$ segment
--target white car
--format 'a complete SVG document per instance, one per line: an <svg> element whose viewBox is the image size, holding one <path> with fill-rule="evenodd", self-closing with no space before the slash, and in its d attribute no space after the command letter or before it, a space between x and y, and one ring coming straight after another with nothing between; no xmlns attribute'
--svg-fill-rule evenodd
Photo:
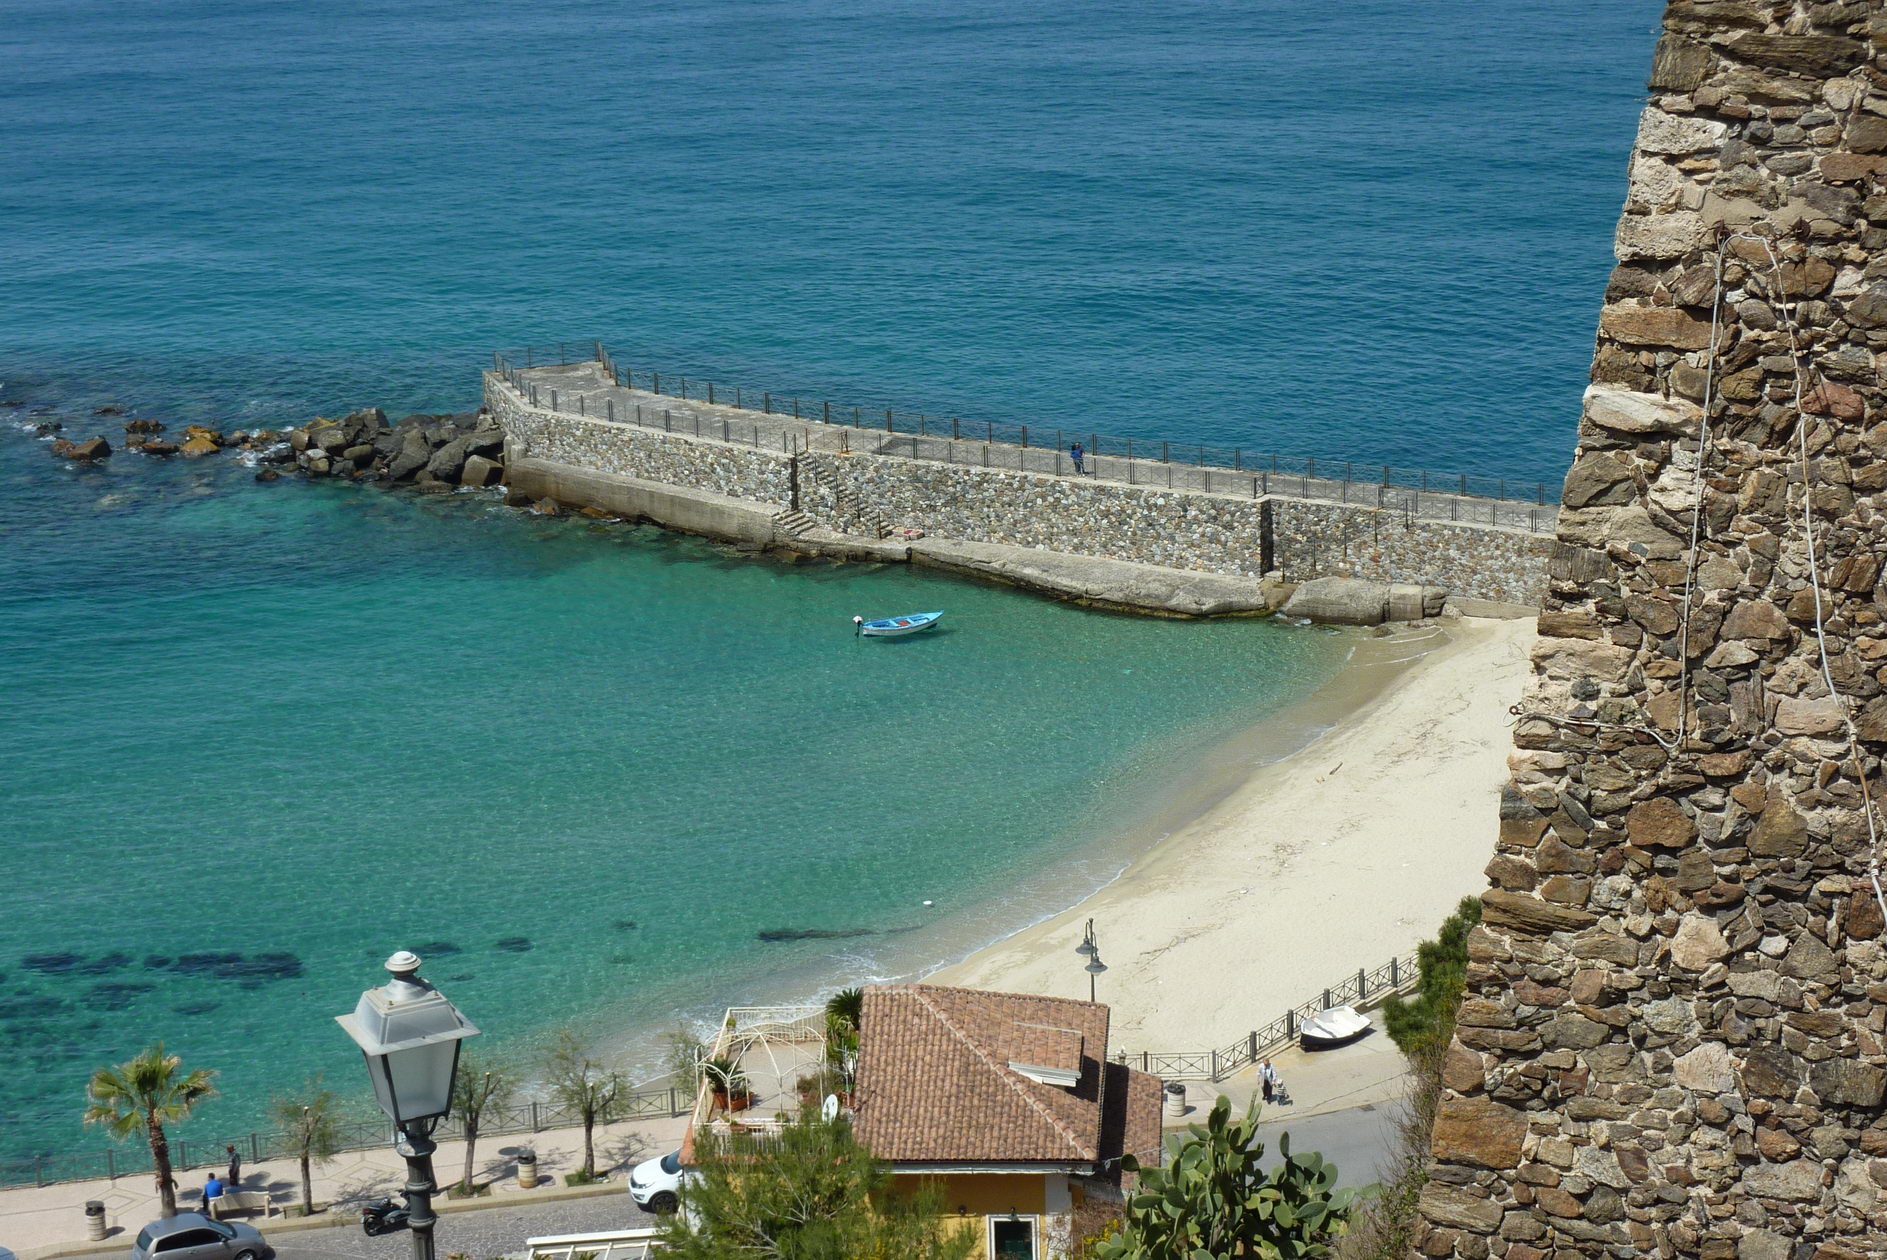
<svg viewBox="0 0 1887 1260"><path fill-rule="evenodd" d="M676 1150L638 1164L632 1169L629 1180L629 1193L638 1207L655 1214L665 1214L675 1211L679 1204L679 1192L687 1174L680 1161L680 1151Z"/></svg>

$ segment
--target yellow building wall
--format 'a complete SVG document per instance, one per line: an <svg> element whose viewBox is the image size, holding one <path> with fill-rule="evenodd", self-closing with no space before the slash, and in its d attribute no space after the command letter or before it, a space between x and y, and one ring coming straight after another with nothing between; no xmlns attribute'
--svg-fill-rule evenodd
<svg viewBox="0 0 1887 1260"><path fill-rule="evenodd" d="M1038 1216L1045 1212L1047 1176L1039 1173L1021 1174L968 1173L937 1176L900 1175L893 1180L894 1193L913 1194L926 1185L935 1185L942 1191L944 1219L972 1232L979 1240L987 1237L986 1217L995 1216ZM1038 1233L1038 1248L1046 1248L1046 1238Z"/></svg>

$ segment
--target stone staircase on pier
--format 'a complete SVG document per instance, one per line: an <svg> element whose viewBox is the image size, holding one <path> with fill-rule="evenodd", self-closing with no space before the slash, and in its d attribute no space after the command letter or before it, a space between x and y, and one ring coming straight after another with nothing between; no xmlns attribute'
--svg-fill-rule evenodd
<svg viewBox="0 0 1887 1260"><path fill-rule="evenodd" d="M890 525L875 511L867 507L849 487L835 484L815 465L802 462L800 466L802 476L832 495L835 509L836 525L840 532L876 539L884 539L892 533Z"/></svg>
<svg viewBox="0 0 1887 1260"><path fill-rule="evenodd" d="M782 536L796 538L801 537L818 527L816 522L804 512L797 509L787 509L774 514L773 521L776 533Z"/></svg>

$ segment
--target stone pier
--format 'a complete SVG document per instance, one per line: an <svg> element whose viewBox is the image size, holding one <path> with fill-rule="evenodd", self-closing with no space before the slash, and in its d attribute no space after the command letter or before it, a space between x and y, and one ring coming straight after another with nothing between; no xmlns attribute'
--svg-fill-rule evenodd
<svg viewBox="0 0 1887 1260"><path fill-rule="evenodd" d="M1192 615L1273 609L1291 585L1330 575L1445 589L1464 612L1529 611L1543 590L1555 508L1361 483L1105 456L1091 457L1080 475L1062 450L826 423L624 389L601 360L486 373L486 404L507 432L507 473L515 492L616 512L747 545L843 556L930 563L1109 606Z"/></svg>

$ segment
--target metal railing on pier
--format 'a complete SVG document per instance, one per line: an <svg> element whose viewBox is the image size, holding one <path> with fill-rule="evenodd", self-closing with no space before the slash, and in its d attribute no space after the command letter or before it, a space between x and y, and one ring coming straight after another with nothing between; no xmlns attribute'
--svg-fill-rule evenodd
<svg viewBox="0 0 1887 1260"><path fill-rule="evenodd" d="M1167 1080L1219 1080L1290 1045L1296 1039L1304 1021L1319 1012L1341 1005L1357 1006L1379 1002L1391 994L1411 990L1420 977L1416 953L1396 957L1376 969L1359 969L1305 1002L1291 1008L1276 1019L1224 1047L1194 1051L1166 1052L1119 1052L1114 1059Z"/></svg>
<svg viewBox="0 0 1887 1260"><path fill-rule="evenodd" d="M771 449L850 451L1063 476L1086 476L1128 484L1254 497L1272 495L1375 509L1408 520L1445 520L1551 534L1557 519L1558 491L1542 482L1427 471L1308 456L1294 457L1230 447L1118 437L1096 431L984 421L841 404L658 371L621 367L601 343L584 341L493 354L494 367L538 408ZM542 369L596 363L606 378L598 389L577 384L539 388ZM670 400L659 404L633 402L631 394ZM1083 467L1076 468L1070 448L1083 447Z"/></svg>

